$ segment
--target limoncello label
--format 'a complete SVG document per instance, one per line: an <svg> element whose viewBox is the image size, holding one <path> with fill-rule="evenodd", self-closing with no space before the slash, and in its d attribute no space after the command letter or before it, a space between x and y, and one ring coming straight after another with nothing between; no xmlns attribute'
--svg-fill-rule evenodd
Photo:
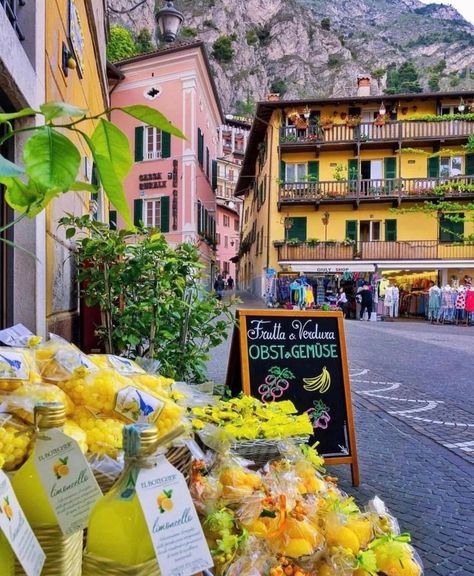
<svg viewBox="0 0 474 576"><path fill-rule="evenodd" d="M0 530L6 538L27 576L38 576L41 574L46 557L17 500L8 478L4 472L0 470Z"/></svg>
<svg viewBox="0 0 474 576"><path fill-rule="evenodd" d="M114 355L107 355L107 358L111 366L121 374L124 375L133 375L146 374L145 370L142 369L137 363L132 360L118 356Z"/></svg>
<svg viewBox="0 0 474 576"><path fill-rule="evenodd" d="M195 508L185 480L182 474L168 462L163 455L158 460L156 467L150 468L142 468L139 473L135 488L144 514L162 576L191 576L201 571L213 567L213 561Z"/></svg>
<svg viewBox="0 0 474 576"><path fill-rule="evenodd" d="M29 376L29 371L24 354L21 352L9 350L10 349L0 348L0 379L16 380L14 379L23 380L28 380Z"/></svg>
<svg viewBox="0 0 474 576"><path fill-rule="evenodd" d="M127 386L119 391L116 396L114 411L125 418L132 422L145 422L152 423L156 421L160 415L165 405L163 401L156 397L144 391L140 390L133 386Z"/></svg>
<svg viewBox="0 0 474 576"><path fill-rule="evenodd" d="M88 463L75 440L65 434L58 429L40 431L35 446L35 464L42 483L54 512L61 530L66 537L86 527L91 510L102 494Z"/></svg>

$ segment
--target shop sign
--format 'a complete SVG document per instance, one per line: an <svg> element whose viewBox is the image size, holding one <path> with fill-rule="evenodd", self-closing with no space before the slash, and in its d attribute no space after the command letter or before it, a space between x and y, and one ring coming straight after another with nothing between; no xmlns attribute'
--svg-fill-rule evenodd
<svg viewBox="0 0 474 576"><path fill-rule="evenodd" d="M357 456L343 318L341 312L278 310L238 310L239 328L234 329L228 366L226 384L235 396L241 391L264 402L289 400L293 402L299 413L307 413L313 425L313 431L308 444L318 443L318 451L329 464L351 464L353 484L358 485L359 477Z"/></svg>
<svg viewBox="0 0 474 576"><path fill-rule="evenodd" d="M160 173L155 173L143 174L138 177L140 182L139 187L140 190L145 190L163 188L167 188L167 180L163 180L161 171Z"/></svg>
<svg viewBox="0 0 474 576"><path fill-rule="evenodd" d="M84 65L85 41L81 22L78 10L76 5L75 0L69 0L69 37L70 41L78 67L78 70L81 76L83 75Z"/></svg>
<svg viewBox="0 0 474 576"><path fill-rule="evenodd" d="M355 263L347 264L331 262L329 263L314 264L306 262L291 262L290 264L293 271L295 271L307 274L341 274L349 272L376 272L376 265L368 263Z"/></svg>

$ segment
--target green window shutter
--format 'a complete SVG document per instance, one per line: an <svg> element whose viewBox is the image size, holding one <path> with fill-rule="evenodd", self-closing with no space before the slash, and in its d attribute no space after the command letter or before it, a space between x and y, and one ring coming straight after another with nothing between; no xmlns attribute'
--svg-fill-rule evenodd
<svg viewBox="0 0 474 576"><path fill-rule="evenodd" d="M206 147L206 174L209 179L210 173L210 154L209 149L210 148Z"/></svg>
<svg viewBox="0 0 474 576"><path fill-rule="evenodd" d="M134 202L134 225L139 227L143 220L143 200L141 199L135 199Z"/></svg>
<svg viewBox="0 0 474 576"><path fill-rule="evenodd" d="M161 221L160 229L163 234L169 232L169 212L170 201L169 196L162 196L160 199Z"/></svg>
<svg viewBox="0 0 474 576"><path fill-rule="evenodd" d="M397 167L396 158L392 157L388 157L384 159L384 170L385 178L387 179L391 179L396 178L397 174L396 175Z"/></svg>
<svg viewBox="0 0 474 576"><path fill-rule="evenodd" d="M466 154L465 157L465 174L468 175L474 175L474 154Z"/></svg>
<svg viewBox="0 0 474 576"><path fill-rule="evenodd" d="M431 178L439 178L440 161L439 157L433 157L427 159L427 169L428 177Z"/></svg>
<svg viewBox="0 0 474 576"><path fill-rule="evenodd" d="M144 137L144 126L139 126L135 128L135 163L143 160Z"/></svg>
<svg viewBox="0 0 474 576"><path fill-rule="evenodd" d="M397 241L397 220L395 219L389 219L385 220L385 241Z"/></svg>
<svg viewBox="0 0 474 576"><path fill-rule="evenodd" d="M358 238L358 221L356 220L346 220L346 238L351 240L355 242L357 242Z"/></svg>
<svg viewBox="0 0 474 576"><path fill-rule="evenodd" d="M110 210L109 213L109 228L112 230L116 230L117 228L117 211L115 210Z"/></svg>
<svg viewBox="0 0 474 576"><path fill-rule="evenodd" d="M293 224L291 228L287 233L287 240L296 239L302 242L306 241L307 233L307 217L292 217Z"/></svg>
<svg viewBox="0 0 474 576"><path fill-rule="evenodd" d="M201 165L202 167L203 163L204 145L204 140L202 132L200 128L198 128L198 161Z"/></svg>
<svg viewBox="0 0 474 576"><path fill-rule="evenodd" d="M348 180L350 181L357 180L358 178L358 160L356 159L349 159L348 162Z"/></svg>
<svg viewBox="0 0 474 576"><path fill-rule="evenodd" d="M98 175L97 168L95 163L94 162L92 166L91 177L91 184L95 186L97 186L100 184Z"/></svg>
<svg viewBox="0 0 474 576"><path fill-rule="evenodd" d="M286 163L282 160L280 160L280 180L284 182L286 179Z"/></svg>
<svg viewBox="0 0 474 576"><path fill-rule="evenodd" d="M216 160L212 160L212 189L215 191L217 188L217 162Z"/></svg>
<svg viewBox="0 0 474 576"><path fill-rule="evenodd" d="M162 141L162 158L169 158L171 155L171 135L167 132L162 131L161 135Z"/></svg>
<svg viewBox="0 0 474 576"><path fill-rule="evenodd" d="M459 242L463 241L464 231L464 221L455 222L442 215L440 219L440 225L439 236L441 242ZM464 213L459 213L455 216L464 217Z"/></svg>
<svg viewBox="0 0 474 576"><path fill-rule="evenodd" d="M307 166L308 180L313 182L319 180L319 161L308 161Z"/></svg>

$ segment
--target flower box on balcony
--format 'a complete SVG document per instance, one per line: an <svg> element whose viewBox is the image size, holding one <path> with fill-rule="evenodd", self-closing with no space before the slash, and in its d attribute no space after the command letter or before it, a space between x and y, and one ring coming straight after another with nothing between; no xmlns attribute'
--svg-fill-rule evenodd
<svg viewBox="0 0 474 576"><path fill-rule="evenodd" d="M274 247L280 247L284 246L285 242L286 241L280 240L274 240L273 243Z"/></svg>

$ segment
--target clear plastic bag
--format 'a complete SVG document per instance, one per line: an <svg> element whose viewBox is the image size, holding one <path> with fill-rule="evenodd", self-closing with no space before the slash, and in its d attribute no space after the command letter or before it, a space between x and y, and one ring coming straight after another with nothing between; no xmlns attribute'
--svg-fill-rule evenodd
<svg viewBox="0 0 474 576"><path fill-rule="evenodd" d="M3 391L9 392L15 390L25 383L41 383L41 378L38 372L33 353L31 350L20 348L14 348L0 347L0 392Z"/></svg>
<svg viewBox="0 0 474 576"><path fill-rule="evenodd" d="M0 413L0 469L7 471L11 471L20 467L27 458L33 436L33 428L27 426L18 419L7 413Z"/></svg>
<svg viewBox="0 0 474 576"><path fill-rule="evenodd" d="M32 383L26 382L12 392L4 394L0 394L0 403L4 403L8 411L14 414L30 424L34 424L34 408L36 404L43 402L59 402L65 406L66 415L70 415L74 410L74 404L64 391L60 388L52 384Z"/></svg>

